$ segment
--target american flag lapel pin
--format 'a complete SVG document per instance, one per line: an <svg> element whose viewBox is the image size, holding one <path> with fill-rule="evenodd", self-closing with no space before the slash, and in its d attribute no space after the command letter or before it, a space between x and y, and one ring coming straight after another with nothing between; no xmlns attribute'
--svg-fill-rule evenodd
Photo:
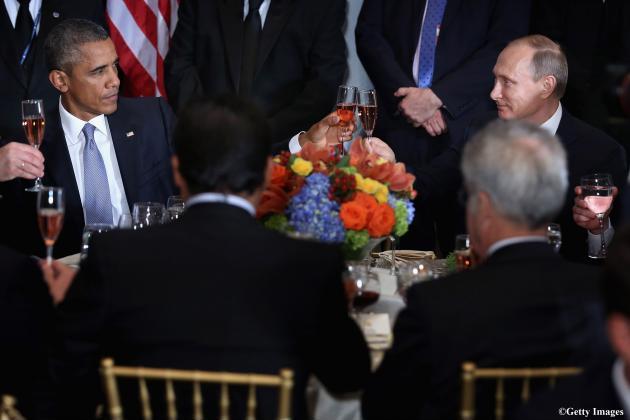
<svg viewBox="0 0 630 420"><path fill-rule="evenodd" d="M135 135L134 131L130 131L126 133L126 137L129 139L133 137Z"/></svg>

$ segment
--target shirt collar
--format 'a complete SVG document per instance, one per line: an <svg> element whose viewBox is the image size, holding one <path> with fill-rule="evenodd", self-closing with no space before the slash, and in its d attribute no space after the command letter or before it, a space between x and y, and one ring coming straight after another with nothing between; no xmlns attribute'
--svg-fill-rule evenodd
<svg viewBox="0 0 630 420"><path fill-rule="evenodd" d="M255 208L250 202L239 196L229 194L225 194L208 192L206 193L201 193L193 196L187 200L186 207L188 207L203 203L213 203L218 202L227 204L241 208L248 212L251 216L255 216Z"/></svg>
<svg viewBox="0 0 630 420"><path fill-rule="evenodd" d="M625 413L630 412L630 385L627 380L624 374L624 368L625 368L623 360L618 357L613 366L612 373L612 379L615 390L623 407Z"/></svg>
<svg viewBox="0 0 630 420"><path fill-rule="evenodd" d="M520 236L512 237L500 240L494 243L488 248L487 255L488 257L496 252L500 249L508 246L520 243L535 242L547 242L547 238L543 236L535 236Z"/></svg>
<svg viewBox="0 0 630 420"><path fill-rule="evenodd" d="M59 110L62 128L63 128L67 140L70 145L74 145L81 141L80 135L86 123L86 122L78 118L66 110L63 105L60 97L59 102ZM107 129L105 115L101 114L87 121L94 126L98 131L107 136Z"/></svg>
<svg viewBox="0 0 630 420"><path fill-rule="evenodd" d="M562 116L562 106L559 102L557 109L553 115L546 121L539 127L547 131L552 135L555 135L558 129Z"/></svg>

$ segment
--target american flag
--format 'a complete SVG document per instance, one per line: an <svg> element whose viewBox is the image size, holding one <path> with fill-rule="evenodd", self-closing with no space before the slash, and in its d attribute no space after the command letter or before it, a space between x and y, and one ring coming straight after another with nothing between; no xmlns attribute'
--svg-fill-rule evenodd
<svg viewBox="0 0 630 420"><path fill-rule="evenodd" d="M111 37L116 47L119 56L120 66L126 77L125 94L132 96L166 96L163 77L163 62L168 50L171 37L174 31L177 21L177 11L180 0L107 0L107 18Z"/></svg>

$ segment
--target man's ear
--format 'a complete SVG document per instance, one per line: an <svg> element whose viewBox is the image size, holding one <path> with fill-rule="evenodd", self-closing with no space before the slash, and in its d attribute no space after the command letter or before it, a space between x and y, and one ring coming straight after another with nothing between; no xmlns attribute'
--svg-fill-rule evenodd
<svg viewBox="0 0 630 420"><path fill-rule="evenodd" d="M68 79L67 75L64 71L60 70L53 70L49 72L49 80L54 87L61 93L65 93L69 90L68 83Z"/></svg>
<svg viewBox="0 0 630 420"><path fill-rule="evenodd" d="M171 158L171 162L174 179L175 185L179 188L181 196L188 196L188 186L185 180L181 174L179 170L179 161L177 156L173 155Z"/></svg>
<svg viewBox="0 0 630 420"><path fill-rule="evenodd" d="M551 75L548 75L543 78L542 83L542 89L543 87L542 95L544 99L546 99L550 97L554 92L557 85L557 80L555 76Z"/></svg>

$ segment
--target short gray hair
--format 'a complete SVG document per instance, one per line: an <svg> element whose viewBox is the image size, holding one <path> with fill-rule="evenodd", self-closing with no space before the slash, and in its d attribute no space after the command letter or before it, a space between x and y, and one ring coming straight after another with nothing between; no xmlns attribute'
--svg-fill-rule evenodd
<svg viewBox="0 0 630 420"><path fill-rule="evenodd" d="M540 228L554 219L564 204L568 186L568 174L565 150L558 139L541 128L522 121L506 121L496 120L479 132L464 148L462 160L463 179L470 197L482 191L488 193L496 210L509 220L532 229Z"/></svg>
<svg viewBox="0 0 630 420"><path fill-rule="evenodd" d="M531 72L533 80L537 81L546 76L551 75L555 77L556 83L554 94L557 99L561 99L565 93L568 79L568 65L566 56L560 45L543 35L535 34L516 39L509 43L507 47L523 44L529 46L535 51L531 61Z"/></svg>
<svg viewBox="0 0 630 420"><path fill-rule="evenodd" d="M71 72L73 65L81 60L81 53L80 48L82 44L107 40L109 36L106 30L99 25L91 21L83 19L67 19L55 26L50 32L45 41L44 46L45 55L49 70L62 70L68 73Z"/></svg>

